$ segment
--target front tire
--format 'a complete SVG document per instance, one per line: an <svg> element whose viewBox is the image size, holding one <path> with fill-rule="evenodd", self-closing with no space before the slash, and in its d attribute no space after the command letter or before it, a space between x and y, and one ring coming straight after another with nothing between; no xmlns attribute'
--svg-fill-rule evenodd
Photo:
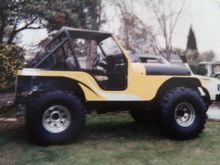
<svg viewBox="0 0 220 165"><path fill-rule="evenodd" d="M52 92L49 92L42 94L38 97L34 99L32 104L29 108L26 113L26 125L29 132L35 140L41 143L46 144L62 144L67 143L71 141L79 134L82 129L84 125L85 117L85 110L80 100L75 96L70 93L65 92L61 91L56 91Z"/></svg>
<svg viewBox="0 0 220 165"><path fill-rule="evenodd" d="M167 135L172 138L179 139L189 139L197 136L202 130L203 129L206 122L206 111L205 104L203 100L197 92L192 89L182 87L178 87L170 91L164 95L160 101L160 126L163 132Z"/></svg>

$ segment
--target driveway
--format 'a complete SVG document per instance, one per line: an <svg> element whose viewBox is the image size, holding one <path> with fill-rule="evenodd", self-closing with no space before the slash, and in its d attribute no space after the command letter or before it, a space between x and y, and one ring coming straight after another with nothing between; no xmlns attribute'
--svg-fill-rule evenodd
<svg viewBox="0 0 220 165"><path fill-rule="evenodd" d="M219 120L220 122L220 103L216 104L212 104L209 109L207 113L208 115L208 119L213 120Z"/></svg>

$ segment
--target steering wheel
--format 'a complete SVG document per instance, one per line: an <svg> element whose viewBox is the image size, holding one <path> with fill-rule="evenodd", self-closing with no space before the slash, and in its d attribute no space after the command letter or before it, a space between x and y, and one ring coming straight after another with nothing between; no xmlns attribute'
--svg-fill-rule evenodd
<svg viewBox="0 0 220 165"><path fill-rule="evenodd" d="M93 71L96 67L97 67L100 61L100 57L101 56L97 55L94 60L92 64Z"/></svg>

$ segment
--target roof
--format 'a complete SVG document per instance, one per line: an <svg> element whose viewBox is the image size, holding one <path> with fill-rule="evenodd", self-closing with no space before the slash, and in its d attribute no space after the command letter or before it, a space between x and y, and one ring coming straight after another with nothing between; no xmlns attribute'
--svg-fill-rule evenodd
<svg viewBox="0 0 220 165"><path fill-rule="evenodd" d="M58 34L63 32L66 31L72 36L70 37L77 38L81 38L91 40L101 41L111 36L113 34L109 33L103 32L92 30L82 29L69 27L67 26L63 26L58 32Z"/></svg>

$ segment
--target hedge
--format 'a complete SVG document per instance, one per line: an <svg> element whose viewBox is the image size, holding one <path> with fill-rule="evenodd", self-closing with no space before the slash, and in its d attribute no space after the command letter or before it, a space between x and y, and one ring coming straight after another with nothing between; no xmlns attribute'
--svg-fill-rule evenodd
<svg viewBox="0 0 220 165"><path fill-rule="evenodd" d="M16 70L23 67L24 62L24 58L25 54L24 49L16 45L12 44L0 44L0 91L4 91L9 89L13 87L16 77Z"/></svg>

